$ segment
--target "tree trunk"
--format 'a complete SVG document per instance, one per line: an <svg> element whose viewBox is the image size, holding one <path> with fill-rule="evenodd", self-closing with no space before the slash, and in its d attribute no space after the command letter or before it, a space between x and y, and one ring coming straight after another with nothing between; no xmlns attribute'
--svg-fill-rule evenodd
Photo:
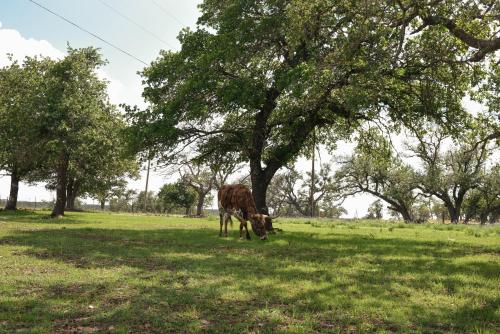
<svg viewBox="0 0 500 334"><path fill-rule="evenodd" d="M266 177L264 173L252 170L251 173L252 191L252 195L258 212L264 214L269 214L268 208L266 203L266 199L267 189L269 185L270 181Z"/></svg>
<svg viewBox="0 0 500 334"><path fill-rule="evenodd" d="M75 205L76 199L76 195L75 193L71 193L71 195L67 195L66 206L66 210L73 211L77 210L76 209Z"/></svg>
<svg viewBox="0 0 500 334"><path fill-rule="evenodd" d="M63 151L61 151L59 158L57 169L57 174L56 197L56 201L51 215L53 218L57 218L63 216L65 211L66 201L66 194L68 177L67 176L69 161L67 154Z"/></svg>
<svg viewBox="0 0 500 334"><path fill-rule="evenodd" d="M105 199L102 199L100 202L100 207L103 212L105 208Z"/></svg>
<svg viewBox="0 0 500 334"><path fill-rule="evenodd" d="M196 215L201 217L202 215L203 217L204 211L203 213L205 199L206 195L206 193L201 193L201 192L197 194L199 195L198 196L197 211Z"/></svg>
<svg viewBox="0 0 500 334"><path fill-rule="evenodd" d="M480 224L483 225L487 224L488 220L488 213L483 213L481 214L480 215Z"/></svg>
<svg viewBox="0 0 500 334"><path fill-rule="evenodd" d="M449 213L451 222L453 224L458 224L460 220L460 214L458 210L454 208L448 208Z"/></svg>
<svg viewBox="0 0 500 334"><path fill-rule="evenodd" d="M189 216L190 211L190 207L186 207L185 210L185 215L188 216Z"/></svg>
<svg viewBox="0 0 500 334"><path fill-rule="evenodd" d="M401 213L403 220L407 223L412 223L414 220L411 214L404 208L398 211Z"/></svg>
<svg viewBox="0 0 500 334"><path fill-rule="evenodd" d="M16 169L14 169L11 175L11 181L9 197L6 203L5 210L17 210L17 203L19 187L19 183L20 179L17 173Z"/></svg>
<svg viewBox="0 0 500 334"><path fill-rule="evenodd" d="M74 178L69 178L68 181L66 195L66 210L75 210L76 191L75 186L75 182Z"/></svg>
<svg viewBox="0 0 500 334"><path fill-rule="evenodd" d="M413 223L414 219L407 207L396 202L390 201L390 203L387 199L381 198L382 199L391 205L391 206L388 207L388 209L398 213L399 214L400 214L403 219L406 223Z"/></svg>

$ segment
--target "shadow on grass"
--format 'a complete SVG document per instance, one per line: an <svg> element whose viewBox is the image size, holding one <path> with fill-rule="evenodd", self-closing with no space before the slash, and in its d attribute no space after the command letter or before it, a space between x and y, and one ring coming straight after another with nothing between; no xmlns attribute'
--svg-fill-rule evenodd
<svg viewBox="0 0 500 334"><path fill-rule="evenodd" d="M90 221L81 218L73 213L83 213L76 211L68 211L66 216L62 218L52 218L50 215L50 211L38 211L19 209L21 210L10 211L12 210L0 210L0 221L22 223L50 224L58 223L71 225L76 224L88 224ZM84 212L88 215L94 212ZM96 223L94 220L92 223Z"/></svg>
<svg viewBox="0 0 500 334"><path fill-rule="evenodd" d="M460 289L481 285L483 281L498 278L499 262L455 262L458 258L489 253L499 254L497 248L391 238L383 239L360 235L332 234L318 240L312 233L289 232L276 236L269 242L238 242L233 239L217 239L213 229L188 230L172 229L139 231L120 229L73 228L57 230L19 231L0 240L0 245L28 247L20 255L61 262L77 270L126 269L131 273L117 279L91 284L70 283L53 285L35 292L35 298L0 303L0 312L24 314L19 323L31 324L30 319L42 319L59 331L90 327L103 331L122 327L133 332L223 332L227 333L256 332L266 333L285 332L369 332L380 329L390 332L466 332L478 329L496 329L499 325L496 316L499 299L483 295L481 304L453 307L446 304L426 306L412 300L413 294L424 293L442 295L444 299L453 296ZM403 310L403 318L390 314L393 309ZM71 305L68 311L54 306L55 301L62 305ZM481 280L469 283L466 278L479 276ZM96 311L87 307L92 303L99 305ZM360 314L361 307L369 307L365 314Z"/></svg>

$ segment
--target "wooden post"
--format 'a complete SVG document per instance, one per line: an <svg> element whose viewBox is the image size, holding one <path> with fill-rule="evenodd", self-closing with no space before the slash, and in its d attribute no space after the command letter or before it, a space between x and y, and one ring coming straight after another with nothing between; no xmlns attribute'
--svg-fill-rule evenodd
<svg viewBox="0 0 500 334"><path fill-rule="evenodd" d="M314 217L315 213L314 203L315 183L315 159L316 139L315 130L313 130L313 139L312 156L311 175L310 196L310 213L311 217Z"/></svg>
<svg viewBox="0 0 500 334"><path fill-rule="evenodd" d="M147 171L146 179L145 190L144 207L144 211L147 212L147 205L148 187L150 171L151 160L149 159L148 158Z"/></svg>

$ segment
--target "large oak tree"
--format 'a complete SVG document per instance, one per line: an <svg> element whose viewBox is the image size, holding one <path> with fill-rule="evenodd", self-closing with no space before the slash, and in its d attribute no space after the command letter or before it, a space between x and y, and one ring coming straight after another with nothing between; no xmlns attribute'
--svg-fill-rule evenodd
<svg viewBox="0 0 500 334"><path fill-rule="evenodd" d="M413 132L418 141L411 149L420 160L422 167L417 179L419 189L426 195L436 197L442 201L448 212L451 222L455 224L459 222L462 217L462 207L469 193L481 186L485 179L485 171L490 158L498 148L498 143L492 140L481 140L491 127L485 119L479 118L471 123L471 128L462 134L459 140L449 143L449 148L445 150L446 140L450 140L442 129L431 128L413 128Z"/></svg>
<svg viewBox="0 0 500 334"><path fill-rule="evenodd" d="M56 191L56 202L52 213L53 217L63 216L67 202L68 183L71 171L77 169L76 165L82 161L82 157L90 157L93 163L104 163L106 159L111 158L107 154L110 146L109 139L110 130L115 124L110 121L117 116L114 108L110 105L107 93L107 83L97 76L96 70L105 63L97 49L93 48L73 49L68 47L68 53L65 58L55 63L47 77L49 87L45 93L47 97L47 113L43 120L49 139L47 149L50 153L47 165L52 172Z"/></svg>
<svg viewBox="0 0 500 334"><path fill-rule="evenodd" d="M418 184L415 171L406 163L402 160L392 147L390 141L377 131L371 130L361 133L358 144L351 156L343 158L342 165L336 173L336 180L340 195L349 196L359 193L365 193L370 194L387 203L390 210L399 213L406 222L413 222L415 218L413 208L418 196L417 190Z"/></svg>
<svg viewBox="0 0 500 334"><path fill-rule="evenodd" d="M179 52L162 51L159 58L143 71L145 87L144 96L151 104L150 109L130 114L138 148L161 154L165 159L186 147L195 146L201 158L232 152L249 162L253 194L258 210L267 211L266 192L271 179L277 171L295 158L311 138L314 129L318 129L319 140L335 140L342 135L348 135L364 121L375 119L383 112L395 123L409 123L423 115L453 126L463 114L461 99L481 73L478 69L499 47L495 27L498 22L498 4L480 0L467 2L446 0L407 1L287 0L205 0L200 7L202 14L194 31L184 29L179 37L182 47Z"/></svg>

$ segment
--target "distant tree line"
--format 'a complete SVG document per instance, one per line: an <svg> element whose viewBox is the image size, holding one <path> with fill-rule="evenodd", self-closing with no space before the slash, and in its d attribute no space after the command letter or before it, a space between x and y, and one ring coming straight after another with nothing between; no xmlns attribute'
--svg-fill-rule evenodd
<svg viewBox="0 0 500 334"><path fill-rule="evenodd" d="M168 213L183 214L188 216L205 217L205 209L212 206L214 198L214 193L223 185L227 183L230 176L235 174L241 167L240 162L231 156L222 157L211 162L203 164L183 156L181 156L176 159L163 164L163 168L170 176L178 174L178 180L174 182L164 184L158 193L148 191L147 195L144 191L138 192L131 190L125 190L117 192L110 197L110 210L115 211L141 212Z"/></svg>
<svg viewBox="0 0 500 334"><path fill-rule="evenodd" d="M449 220L455 224L461 221L466 223L472 220L494 223L498 221L500 214L500 166L498 162L498 141L487 137L493 125L489 124L489 120L479 117L471 121L470 126L457 137L449 136L444 130L432 125L411 129L416 143L407 145L407 152L402 152L415 161L412 165L405 161L393 147L388 139L377 130L371 129L361 134L353 155L341 158L341 166L335 176L338 193L345 197L361 193L371 194L379 199L370 209L370 218L380 211L380 200L385 203L394 216L401 217L408 222L424 222L432 216L439 220Z"/></svg>
<svg viewBox="0 0 500 334"><path fill-rule="evenodd" d="M496 223L500 216L500 166L498 162L499 146L498 140L488 135L495 127L493 119L486 119L481 116L467 120L469 126L461 132L459 137L450 135L445 129L424 121L419 128L409 127L406 131L408 140L402 152L397 152L388 137L377 127L358 132L357 144L352 155L337 158L338 167L334 172L333 163L323 164L312 182L311 172L301 173L292 166L276 174L269 187L267 196L269 207L282 214L290 216L309 216L311 211L310 206L315 205L315 216L337 218L346 212L340 204L348 197L363 193L371 195L378 199L369 206L366 219L381 219L383 216L384 202L392 217L411 222L423 222L433 219L440 221L450 220L452 223L476 221L483 223Z"/></svg>

